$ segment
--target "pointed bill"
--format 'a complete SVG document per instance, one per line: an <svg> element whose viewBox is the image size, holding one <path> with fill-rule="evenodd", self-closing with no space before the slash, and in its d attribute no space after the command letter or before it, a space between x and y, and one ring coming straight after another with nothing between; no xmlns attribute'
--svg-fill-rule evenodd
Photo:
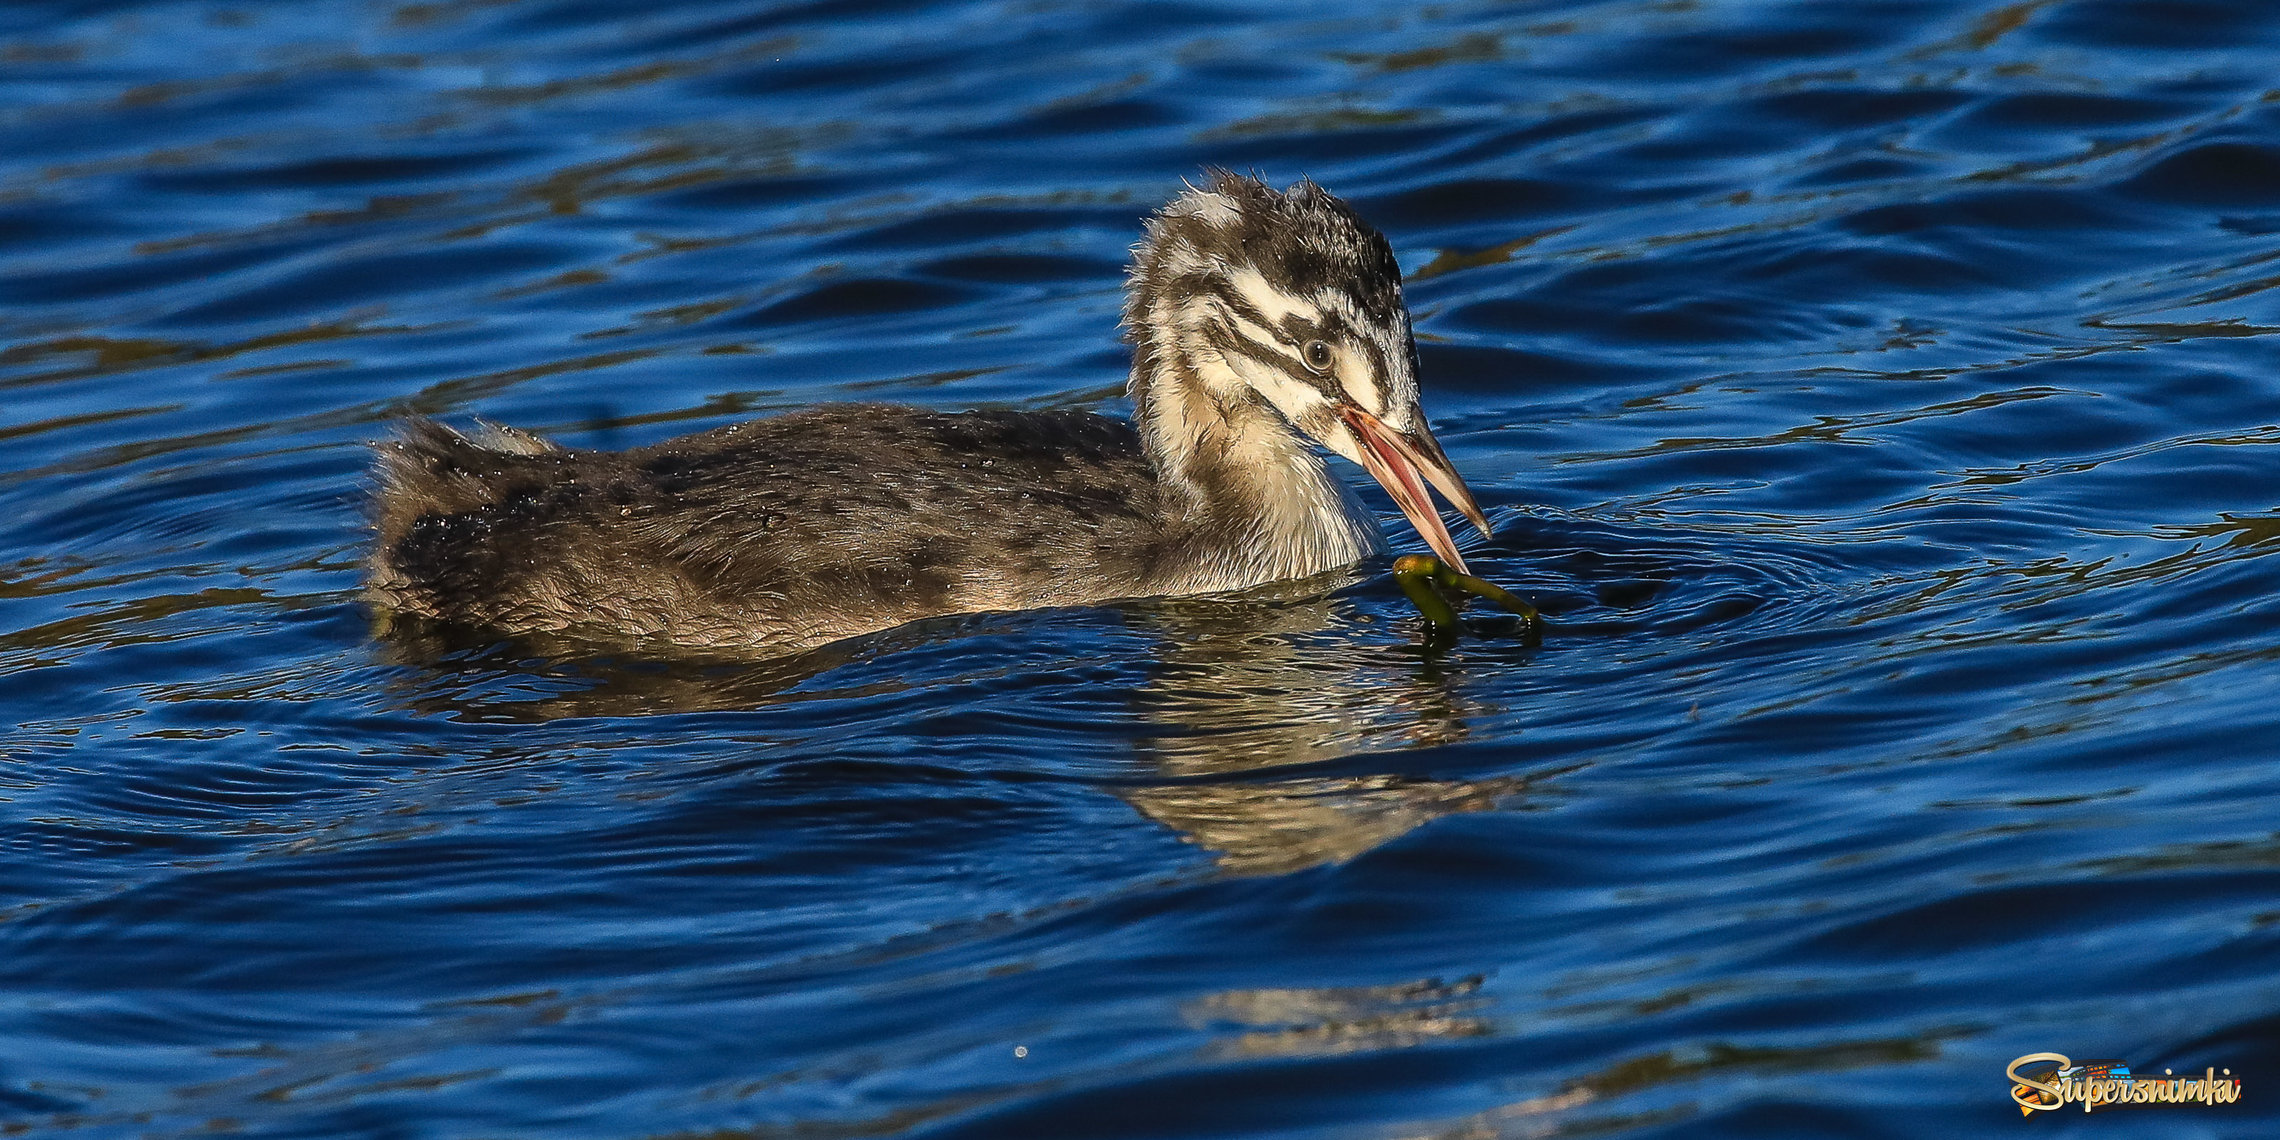
<svg viewBox="0 0 2280 1140"><path fill-rule="evenodd" d="M1458 573L1471 574L1427 492L1428 483L1487 535L1490 531L1486 518L1438 444L1422 424L1414 434L1397 433L1370 413L1348 406L1340 412L1356 436L1365 468L1386 490L1437 556Z"/></svg>

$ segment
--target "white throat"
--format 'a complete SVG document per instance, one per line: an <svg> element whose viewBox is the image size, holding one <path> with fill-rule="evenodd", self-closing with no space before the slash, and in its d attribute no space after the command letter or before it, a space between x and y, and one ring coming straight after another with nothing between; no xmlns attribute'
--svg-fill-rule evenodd
<svg viewBox="0 0 2280 1140"><path fill-rule="evenodd" d="M1386 548L1378 524L1344 483L1332 475L1323 459L1281 416L1249 396L1249 389L1214 349L1191 344L1155 345L1159 359L1136 363L1136 380L1149 388L1139 403L1141 431L1168 487L1187 498L1190 516L1236 526L1235 542L1196 568L1198 590L1229 590L1341 568Z"/></svg>

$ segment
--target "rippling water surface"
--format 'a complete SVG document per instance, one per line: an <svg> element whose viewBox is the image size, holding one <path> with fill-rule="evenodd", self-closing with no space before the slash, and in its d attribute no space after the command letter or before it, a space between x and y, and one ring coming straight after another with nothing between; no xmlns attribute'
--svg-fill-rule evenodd
<svg viewBox="0 0 2280 1140"><path fill-rule="evenodd" d="M2268 1135L2280 1119L2280 648L2280 10L2263 3L2144 2L1205 4L470 0L216 4L45 0L0 9L0 1130L34 1136L1294 1137ZM1380 562L1322 593L981 616L909 628L760 668L544 657L513 645L427 657L374 639L356 593L368 445L404 412L488 418L618 447L831 399L1120 409L1119 272L1140 218L1207 162L1323 181L1388 231L1410 280L1429 412L1500 529L1467 545L1477 569L1539 600L1556 624L1540 650L1488 636L1433 654ZM2242 1104L2019 1120L2002 1068L2039 1050L2243 1078Z"/></svg>

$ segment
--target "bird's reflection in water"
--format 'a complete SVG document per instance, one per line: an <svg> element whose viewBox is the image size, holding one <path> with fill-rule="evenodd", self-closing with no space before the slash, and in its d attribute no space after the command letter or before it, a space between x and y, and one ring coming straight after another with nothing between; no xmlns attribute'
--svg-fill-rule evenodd
<svg viewBox="0 0 2280 1140"><path fill-rule="evenodd" d="M1354 768L1350 756L1398 753L1464 739L1470 710L1433 661L1390 638L1366 635L1346 600L1324 593L1353 580L1344 574L1270 587L1230 600L1178 599L1137 603L1124 615L1131 628L1149 631L1156 664L1128 698L1135 749L1146 775L1114 790L1135 808L1213 854L1221 871L1271 875L1349 859L1441 816L1495 808L1527 787L1524 777L1461 781ZM596 658L594 648L522 641L502 647L484 636L412 624L383 629L382 652L392 663L420 665L400 695L416 711L466 720L515 722L741 710L822 699L859 699L923 685L888 667L834 685L831 674L896 654L1055 618L1032 613L940 619L773 660L737 662L644 659L634 646L622 657Z"/></svg>
<svg viewBox="0 0 2280 1140"><path fill-rule="evenodd" d="M754 710L776 704L828 697L843 699L906 689L910 685L882 679L818 692L807 684L845 666L933 643L946 636L983 630L997 614L931 620L786 656L753 660L660 655L638 642L608 647L591 641L524 636L505 641L488 632L417 621L381 622L375 628L380 661L419 670L396 685L397 698L412 711L467 721L537 723L567 719Z"/></svg>
<svg viewBox="0 0 2280 1140"><path fill-rule="evenodd" d="M1136 742L1142 755L1167 780L1119 790L1137 809L1216 854L1221 869L1242 874L1276 874L1351 858L1443 815L1490 809L1523 790L1527 781L1515 777L1463 782L1382 772L1359 774L1277 774L1289 769L1320 769L1359 754L1400 752L1465 738L1468 708L1433 663L1381 642L1357 640L1339 598L1262 599L1252 595L1240 601L1176 600L1155 603L1146 616L1164 631L1162 664L1133 697L1142 721L1156 730Z"/></svg>
<svg viewBox="0 0 2280 1140"><path fill-rule="evenodd" d="M1189 1024L1222 1032L1215 1052L1237 1058L1326 1055L1404 1048L1438 1041L1491 1035L1495 1030L1487 1015L1490 1003L1480 994L1485 978L1474 975L1448 981L1432 977L1391 984L1349 987L1261 988L1224 991L1187 1001L1182 1010Z"/></svg>

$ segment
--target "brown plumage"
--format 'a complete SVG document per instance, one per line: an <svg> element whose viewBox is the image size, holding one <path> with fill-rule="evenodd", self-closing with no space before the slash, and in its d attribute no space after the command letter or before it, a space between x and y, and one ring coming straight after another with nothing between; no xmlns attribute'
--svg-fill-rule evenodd
<svg viewBox="0 0 2280 1140"><path fill-rule="evenodd" d="M1367 466L1445 560L1463 564L1423 489L1429 483L1486 530L1484 520L1428 430L1417 405L1413 346L1391 247L1335 197L1306 181L1281 194L1252 179L1219 172L1154 216L1135 255L1125 317L1135 356L1131 386L1138 424L1081 412L936 412L890 405L834 405L753 421L624 452L566 450L530 434L494 426L470 436L418 419L380 448L377 532L367 586L382 611L524 634L553 633L741 652L778 653L938 615L1230 590L1337 569L1383 547L1376 525L1307 443L1307 437Z"/></svg>

